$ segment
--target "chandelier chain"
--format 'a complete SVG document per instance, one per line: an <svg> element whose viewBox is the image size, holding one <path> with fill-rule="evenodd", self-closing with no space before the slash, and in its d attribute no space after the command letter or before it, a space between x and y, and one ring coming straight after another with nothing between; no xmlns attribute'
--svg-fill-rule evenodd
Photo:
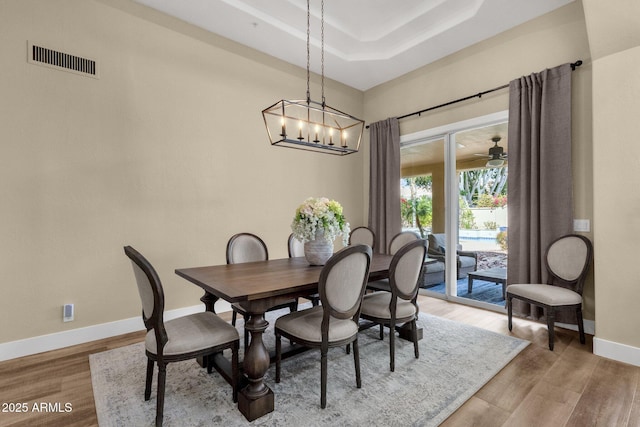
<svg viewBox="0 0 640 427"><path fill-rule="evenodd" d="M307 0L307 65L307 91L306 96L307 94L307 104L309 104L311 100L310 93L310 0Z"/></svg>
<svg viewBox="0 0 640 427"><path fill-rule="evenodd" d="M341 156L358 152L365 122L349 114L328 106L325 99L325 43L324 0L320 0L320 41L321 102L313 101L311 95L311 0L307 0L307 44L306 71L307 95L306 104L300 99L291 101L283 99L270 106L262 111L263 117L271 145L332 154ZM314 25L317 24L317 9L314 9ZM318 38L316 37L313 44L317 47Z"/></svg>
<svg viewBox="0 0 640 427"><path fill-rule="evenodd" d="M324 0L322 0L321 3L321 87L322 103L323 109L326 104L325 100L324 85Z"/></svg>

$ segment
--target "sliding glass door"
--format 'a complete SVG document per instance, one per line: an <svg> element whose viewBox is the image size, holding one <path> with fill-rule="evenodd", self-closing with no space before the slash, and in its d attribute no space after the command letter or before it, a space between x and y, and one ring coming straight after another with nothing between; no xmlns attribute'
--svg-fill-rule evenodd
<svg viewBox="0 0 640 427"><path fill-rule="evenodd" d="M506 179L508 173L506 149L507 118L505 112L401 137L401 175L403 228L412 230L429 240L430 263L426 268L423 286L424 293L491 309L504 310L504 296L502 292L502 276L506 277L507 190Z"/></svg>

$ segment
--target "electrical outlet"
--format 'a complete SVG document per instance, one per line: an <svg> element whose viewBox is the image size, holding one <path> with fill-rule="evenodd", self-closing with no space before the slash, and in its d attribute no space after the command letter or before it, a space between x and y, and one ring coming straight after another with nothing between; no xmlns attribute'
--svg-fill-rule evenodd
<svg viewBox="0 0 640 427"><path fill-rule="evenodd" d="M63 322L67 322L75 320L74 319L74 304L65 304L63 307Z"/></svg>
<svg viewBox="0 0 640 427"><path fill-rule="evenodd" d="M590 232L590 220L586 219L574 219L574 225L573 227L575 232Z"/></svg>

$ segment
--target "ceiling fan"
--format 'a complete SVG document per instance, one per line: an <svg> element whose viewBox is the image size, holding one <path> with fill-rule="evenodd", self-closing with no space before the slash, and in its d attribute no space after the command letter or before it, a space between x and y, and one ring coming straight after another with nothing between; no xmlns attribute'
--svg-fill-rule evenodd
<svg viewBox="0 0 640 427"><path fill-rule="evenodd" d="M487 162L486 167L490 167L494 168L504 165L504 162L507 157L507 153L505 153L503 147L499 146L498 143L502 138L499 136L495 136L491 139L495 145L489 149L488 156L487 156L489 160ZM475 154L481 156L485 156L487 155L481 154Z"/></svg>

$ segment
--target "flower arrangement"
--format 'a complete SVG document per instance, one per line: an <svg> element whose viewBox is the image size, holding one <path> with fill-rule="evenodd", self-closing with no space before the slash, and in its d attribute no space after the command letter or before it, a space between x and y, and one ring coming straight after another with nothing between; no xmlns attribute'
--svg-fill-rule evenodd
<svg viewBox="0 0 640 427"><path fill-rule="evenodd" d="M316 239L316 233L322 231L324 235L324 239L332 243L338 236L342 235L344 245L348 245L348 239L350 231L349 223L345 219L342 206L336 201L323 198L308 198L297 209L291 227L294 235L299 241L306 242Z"/></svg>

